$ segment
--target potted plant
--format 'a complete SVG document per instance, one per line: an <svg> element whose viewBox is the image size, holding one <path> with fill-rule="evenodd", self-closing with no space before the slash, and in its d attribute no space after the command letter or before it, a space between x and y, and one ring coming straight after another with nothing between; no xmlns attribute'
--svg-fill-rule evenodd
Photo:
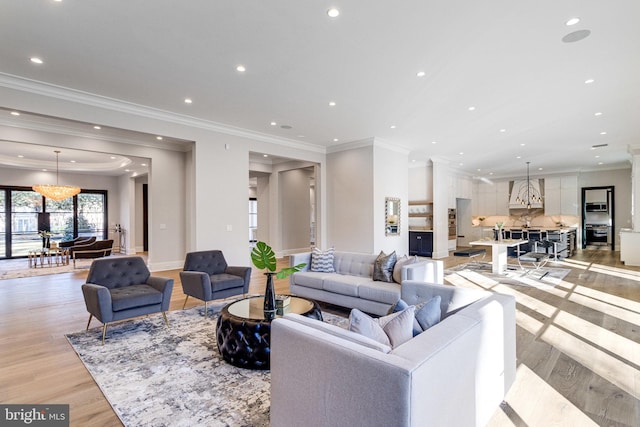
<svg viewBox="0 0 640 427"><path fill-rule="evenodd" d="M259 269L265 269L268 271L264 273L267 277L264 300L264 310L265 318L274 318L276 309L275 300L275 294L273 280L274 274L278 279L283 279L295 272L299 271L306 266L306 263L302 263L295 266L285 267L276 273L277 261L275 253L271 247L260 240L252 250L251 255L252 262L255 267Z"/></svg>

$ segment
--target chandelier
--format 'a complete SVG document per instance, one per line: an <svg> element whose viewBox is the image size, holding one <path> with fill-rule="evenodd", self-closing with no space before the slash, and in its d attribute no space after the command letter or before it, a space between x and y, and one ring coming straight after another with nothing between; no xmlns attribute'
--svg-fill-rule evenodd
<svg viewBox="0 0 640 427"><path fill-rule="evenodd" d="M53 150L56 154L56 185L42 184L34 185L32 189L45 197L56 201L60 201L76 195L80 192L80 188L75 186L59 185L58 159L60 152L59 150Z"/></svg>
<svg viewBox="0 0 640 427"><path fill-rule="evenodd" d="M527 177L526 182L522 182L519 186L517 191L517 195L516 202L520 204L530 210L533 204L538 204L542 203L542 197L539 188L533 185L532 181L530 179L529 168L530 162L526 162L527 166Z"/></svg>

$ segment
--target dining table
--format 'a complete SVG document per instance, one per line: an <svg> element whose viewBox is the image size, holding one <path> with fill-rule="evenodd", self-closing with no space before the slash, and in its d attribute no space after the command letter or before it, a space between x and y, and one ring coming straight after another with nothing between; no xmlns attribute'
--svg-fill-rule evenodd
<svg viewBox="0 0 640 427"><path fill-rule="evenodd" d="M505 274L507 267L507 256L509 247L517 247L522 244L528 243L528 240L518 239L509 239L493 240L488 239L482 240L473 241L469 243L472 246L490 246L492 253L492 273L497 274ZM515 253L520 253L519 248Z"/></svg>

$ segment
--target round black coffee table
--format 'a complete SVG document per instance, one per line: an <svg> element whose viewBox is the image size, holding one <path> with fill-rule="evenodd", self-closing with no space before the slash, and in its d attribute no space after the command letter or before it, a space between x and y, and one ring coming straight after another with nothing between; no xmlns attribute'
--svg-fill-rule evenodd
<svg viewBox="0 0 640 427"><path fill-rule="evenodd" d="M241 299L229 304L223 308L217 321L216 334L218 348L225 361L237 367L260 370L270 369L270 333L271 319L265 318L263 310L264 296L260 295ZM277 309L276 318L288 313L295 313L319 320L323 320L320 308L316 302L302 297L291 296L290 304L282 309Z"/></svg>

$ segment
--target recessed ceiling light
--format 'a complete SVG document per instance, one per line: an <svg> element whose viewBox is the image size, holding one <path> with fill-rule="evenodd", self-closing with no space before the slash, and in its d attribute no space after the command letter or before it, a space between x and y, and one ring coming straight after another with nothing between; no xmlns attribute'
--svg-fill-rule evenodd
<svg viewBox="0 0 640 427"><path fill-rule="evenodd" d="M263 154L263 156L264 158L268 157L268 154Z"/></svg>
<svg viewBox="0 0 640 427"><path fill-rule="evenodd" d="M502 128L504 129L500 129L501 134L502 133L506 132L506 129Z"/></svg>
<svg viewBox="0 0 640 427"><path fill-rule="evenodd" d="M437 141L433 141L430 143L434 144L437 144Z"/></svg>
<svg viewBox="0 0 640 427"><path fill-rule="evenodd" d="M16 157L20 158L24 158L24 155L19 155Z"/></svg>
<svg viewBox="0 0 640 427"><path fill-rule="evenodd" d="M477 108L475 106L471 106L469 107L468 108L469 111L473 111Z"/></svg>
<svg viewBox="0 0 640 427"><path fill-rule="evenodd" d="M236 68L237 71L240 72L245 72L246 70L246 68L242 65L238 65Z"/></svg>
<svg viewBox="0 0 640 427"><path fill-rule="evenodd" d="M480 172L481 170L482 169L478 168L477 171Z"/></svg>
<svg viewBox="0 0 640 427"><path fill-rule="evenodd" d="M594 83L595 80L593 79L588 79L583 83L587 84L591 84Z"/></svg>
<svg viewBox="0 0 640 427"><path fill-rule="evenodd" d="M597 156L593 156L596 158L600 158L600 155L595 155Z"/></svg>
<svg viewBox="0 0 640 427"><path fill-rule="evenodd" d="M185 98L184 101L185 103L190 104L192 103L192 99L189 98Z"/></svg>
<svg viewBox="0 0 640 427"><path fill-rule="evenodd" d="M332 18L335 18L339 16L340 15L340 11L336 8L331 8L327 10L327 15Z"/></svg>
<svg viewBox="0 0 640 427"><path fill-rule="evenodd" d="M97 125L96 125L92 127L95 129L98 130L102 129L101 128L101 127Z"/></svg>
<svg viewBox="0 0 640 427"><path fill-rule="evenodd" d="M14 116L20 116L20 113L16 111L12 111L10 114Z"/></svg>
<svg viewBox="0 0 640 427"><path fill-rule="evenodd" d="M273 121L271 122L270 123L271 126L276 126L277 124L277 123Z"/></svg>
<svg viewBox="0 0 640 427"><path fill-rule="evenodd" d="M125 169L125 172L130 172L130 169Z"/></svg>
<svg viewBox="0 0 640 427"><path fill-rule="evenodd" d="M330 103L329 101L329 106L336 106L336 102L332 101Z"/></svg>
<svg viewBox="0 0 640 427"><path fill-rule="evenodd" d="M163 140L163 137L161 136L156 136L156 139L159 140Z"/></svg>
<svg viewBox="0 0 640 427"><path fill-rule="evenodd" d="M338 138L334 138L333 141L333 142L337 142L340 140Z"/></svg>
<svg viewBox="0 0 640 427"><path fill-rule="evenodd" d="M74 160L70 160L70 163L76 163L76 161Z"/></svg>
<svg viewBox="0 0 640 427"><path fill-rule="evenodd" d="M495 173L491 172L490 171L489 175L493 175Z"/></svg>
<svg viewBox="0 0 640 427"><path fill-rule="evenodd" d="M459 155L464 155L464 152L459 152Z"/></svg>
<svg viewBox="0 0 640 427"><path fill-rule="evenodd" d="M42 170L43 172L47 172L48 170L43 168Z"/></svg>
<svg viewBox="0 0 640 427"><path fill-rule="evenodd" d="M591 31L586 29L582 29L584 30L580 30L574 31L565 35L561 40L565 43L572 43L580 41L586 38L590 35Z"/></svg>
<svg viewBox="0 0 640 427"><path fill-rule="evenodd" d="M463 163L459 163L459 166L463 166L464 164Z"/></svg>
<svg viewBox="0 0 640 427"><path fill-rule="evenodd" d="M541 171L544 169L541 167L539 167L538 170Z"/></svg>
<svg viewBox="0 0 640 427"><path fill-rule="evenodd" d="M596 116L600 116L604 113L600 112L597 112L593 115Z"/></svg>
<svg viewBox="0 0 640 427"><path fill-rule="evenodd" d="M396 129L396 125L392 125L391 124L390 129Z"/></svg>
<svg viewBox="0 0 640 427"><path fill-rule="evenodd" d="M576 24L580 22L580 18L576 17L573 17L565 22L566 27L567 26L571 26Z"/></svg>
<svg viewBox="0 0 640 427"><path fill-rule="evenodd" d="M301 138L305 138L305 135L297 135L297 137Z"/></svg>
<svg viewBox="0 0 640 427"><path fill-rule="evenodd" d="M426 72L422 71L420 71L416 73L417 77L424 77L426 74Z"/></svg>
<svg viewBox="0 0 640 427"><path fill-rule="evenodd" d="M39 64L43 64L43 60L37 57L31 57L30 60L32 63Z"/></svg>
<svg viewBox="0 0 640 427"><path fill-rule="evenodd" d="M521 143L520 146L526 146L526 144L525 143Z"/></svg>
<svg viewBox="0 0 640 427"><path fill-rule="evenodd" d="M601 133L600 131L600 135L605 135L608 133L606 131L602 131Z"/></svg>
<svg viewBox="0 0 640 427"><path fill-rule="evenodd" d="M141 166L145 167L148 165L145 163L141 163Z"/></svg>
<svg viewBox="0 0 640 427"><path fill-rule="evenodd" d="M603 162L598 162L598 165L603 165Z"/></svg>
<svg viewBox="0 0 640 427"><path fill-rule="evenodd" d="M521 156L516 156L516 159L521 159Z"/></svg>
<svg viewBox="0 0 640 427"><path fill-rule="evenodd" d="M114 160L117 158L114 156L110 156L110 159Z"/></svg>

